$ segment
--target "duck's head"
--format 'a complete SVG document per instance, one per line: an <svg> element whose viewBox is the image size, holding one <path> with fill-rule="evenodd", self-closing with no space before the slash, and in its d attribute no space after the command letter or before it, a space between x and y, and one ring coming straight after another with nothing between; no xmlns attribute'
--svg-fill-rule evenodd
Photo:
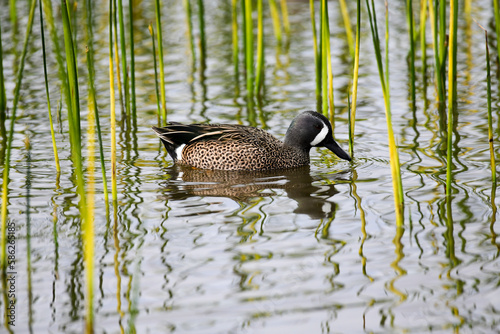
<svg viewBox="0 0 500 334"><path fill-rule="evenodd" d="M351 157L336 143L333 137L331 124L325 116L315 111L305 111L297 116L292 122L286 133L284 144L296 147L308 152L313 147L326 147L334 153L340 158L346 160L351 161Z"/></svg>

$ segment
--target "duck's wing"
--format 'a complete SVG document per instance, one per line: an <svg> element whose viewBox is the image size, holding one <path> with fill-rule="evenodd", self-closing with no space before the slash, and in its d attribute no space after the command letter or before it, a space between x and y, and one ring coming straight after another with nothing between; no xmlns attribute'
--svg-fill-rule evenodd
<svg viewBox="0 0 500 334"><path fill-rule="evenodd" d="M175 161L177 158L177 154L176 150L183 145L193 144L193 143L206 140L230 140L241 139L246 136L246 129L251 128L243 125L228 125L206 124L193 124L187 125L173 122L165 127L157 127L153 126L152 129L161 140L167 151Z"/></svg>

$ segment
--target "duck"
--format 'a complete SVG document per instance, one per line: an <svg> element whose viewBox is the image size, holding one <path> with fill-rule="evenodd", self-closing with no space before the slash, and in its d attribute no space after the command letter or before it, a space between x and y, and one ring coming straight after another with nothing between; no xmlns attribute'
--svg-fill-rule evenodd
<svg viewBox="0 0 500 334"><path fill-rule="evenodd" d="M333 138L331 124L325 116L315 111L304 111L295 117L291 123L285 135L284 141L279 140L267 132L259 128L249 126L232 124L186 124L171 122L164 127L152 127L152 129L160 139L168 153L175 163L200 169L215 170L245 170L249 171L270 170L294 168L309 165L310 161L310 151L312 147L325 147L344 160L351 161L351 157L341 148Z"/></svg>

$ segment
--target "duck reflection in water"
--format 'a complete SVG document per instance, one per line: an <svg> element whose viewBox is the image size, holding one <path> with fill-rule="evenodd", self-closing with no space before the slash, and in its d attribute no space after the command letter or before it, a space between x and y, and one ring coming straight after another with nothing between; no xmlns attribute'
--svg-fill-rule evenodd
<svg viewBox="0 0 500 334"><path fill-rule="evenodd" d="M329 218L334 215L336 208L335 202L329 201L331 197L338 193L333 184L318 184L324 177L312 177L309 166L280 170L254 171L240 171L206 170L179 165L175 165L166 169L169 179L163 182L164 198L170 200L183 200L193 196L214 197L227 197L239 202L247 202L253 198L271 196L275 195L274 189L282 189L286 191L288 198L295 200L299 206L293 212L297 214L305 214L314 219ZM344 171L329 176L328 180L342 180L348 172Z"/></svg>

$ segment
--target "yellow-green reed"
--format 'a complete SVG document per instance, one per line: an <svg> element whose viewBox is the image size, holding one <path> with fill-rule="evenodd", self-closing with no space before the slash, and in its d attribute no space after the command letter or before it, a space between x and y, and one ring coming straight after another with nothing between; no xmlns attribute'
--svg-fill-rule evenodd
<svg viewBox="0 0 500 334"><path fill-rule="evenodd" d="M0 135L4 138L6 137L5 128L6 111L7 103L6 93L5 86L5 81L3 67L3 55L2 40L1 25L0 21ZM0 165L3 158L3 153L0 156Z"/></svg>
<svg viewBox="0 0 500 334"><path fill-rule="evenodd" d="M409 55L410 77L410 82L412 102L412 108L415 109L416 107L416 86L415 88L416 83L415 64L414 31L414 26L413 9L412 0L406 0L406 11L408 26L408 34L410 46ZM386 48L387 51L387 45ZM385 68L388 69L388 67Z"/></svg>
<svg viewBox="0 0 500 334"><path fill-rule="evenodd" d="M60 173L60 165L57 148L53 123L51 111L50 94L49 90L47 74L46 57L46 53L44 33L42 5L42 0L39 0L40 27L41 27L42 52L43 59L44 77L46 94L47 100L48 112L50 127L54 157L57 172Z"/></svg>
<svg viewBox="0 0 500 334"><path fill-rule="evenodd" d="M318 48L317 36L316 27L315 13L314 4L314 0L310 0L310 11L312 28L313 38L313 43L314 55L316 75L316 97L317 103L319 106L319 101L321 97L321 88L322 84L321 83L322 79L321 74L321 61L320 52L321 52Z"/></svg>
<svg viewBox="0 0 500 334"><path fill-rule="evenodd" d="M270 11L271 15L274 32L275 37L279 46L282 42L282 35L281 24L279 16L279 12L276 0L269 0Z"/></svg>
<svg viewBox="0 0 500 334"><path fill-rule="evenodd" d="M125 108L127 117L127 124L129 124L131 118L130 105L130 101L129 82L128 75L127 56L126 49L125 28L123 10L123 5L122 0L117 0L118 10L119 31L120 39L120 55L122 74L122 81L123 83Z"/></svg>
<svg viewBox="0 0 500 334"><path fill-rule="evenodd" d="M426 54L427 50L426 43L426 31L427 9L427 0L421 0L420 9L420 25L419 29L421 58L422 66L421 70L422 74L422 78L424 89L424 95L425 97L426 85L426 81L427 63L426 59L427 55Z"/></svg>
<svg viewBox="0 0 500 334"><path fill-rule="evenodd" d="M237 0L231 0L232 23L232 34L233 56L233 61L235 81L237 84L239 80L239 49L238 28L238 24L237 15L238 17L237 8ZM235 87L239 87L238 83ZM239 93L239 91L236 92Z"/></svg>
<svg viewBox="0 0 500 334"><path fill-rule="evenodd" d="M157 108L158 126L161 126L161 113L160 96L158 84L158 77L157 64L156 55L155 38L154 31L152 26L151 23L148 27L150 33L152 38L153 58L155 78L155 90L156 94Z"/></svg>
<svg viewBox="0 0 500 334"><path fill-rule="evenodd" d="M93 301L93 249L94 245L93 230L93 202L88 207L88 196L92 196L93 201L93 192L92 188L87 194L83 172L81 153L82 146L81 139L80 116L79 93L77 67L77 63L69 16L68 14L69 10L66 0L61 0L61 6L67 67L67 75L70 89L71 107L68 111L68 119L71 145L72 149L71 155L75 168L75 172L77 183L77 192L79 196L79 210L82 223L82 237L84 245L84 258L86 277L86 308L85 333L92 333L94 324Z"/></svg>
<svg viewBox="0 0 500 334"><path fill-rule="evenodd" d="M377 64L384 99L388 136L391 172L392 176L394 197L396 218L396 222L399 227L403 225L404 219L404 202L400 168L399 157L393 130L392 123L392 117L390 101L388 76L384 76L384 70L382 60L382 56L380 48L380 41L376 24L376 17L375 6L373 0L370 6L370 0L366 0L370 26ZM387 33L387 20L386 23L386 41L388 36ZM386 4L386 14L387 12L387 2Z"/></svg>
<svg viewBox="0 0 500 334"><path fill-rule="evenodd" d="M200 41L199 45L200 51L200 71L201 81L203 82L205 77L206 61L206 54L207 50L205 32L205 22L204 5L203 0L198 0L198 9L199 25Z"/></svg>
<svg viewBox="0 0 500 334"><path fill-rule="evenodd" d="M350 19L348 8L345 0L339 0L340 7L345 28L347 41L350 53L350 54L353 58L355 50L353 35Z"/></svg>
<svg viewBox="0 0 500 334"><path fill-rule="evenodd" d="M281 0L280 5L281 5L281 9L283 21L283 25L285 32L285 33L288 37L290 33L290 28L289 17L288 13L287 0Z"/></svg>
<svg viewBox="0 0 500 334"><path fill-rule="evenodd" d="M136 102L136 94L135 71L135 53L134 48L135 50L134 35L134 26L133 21L134 23L133 6L133 0L129 0L129 24L130 46L130 79L131 87L130 85L131 105L131 110L134 127L136 127L137 117L136 113L137 109Z"/></svg>
<svg viewBox="0 0 500 334"><path fill-rule="evenodd" d="M252 0L244 0L244 5L242 6L244 18L245 53L246 75L246 84L247 88L248 100L252 100L253 96L254 72L253 74L254 60L253 30L252 9Z"/></svg>
<svg viewBox="0 0 500 334"><path fill-rule="evenodd" d="M98 141L103 183L103 191L107 208L109 201L109 196L107 182L106 169L103 145L101 128L100 127L100 119L97 105L94 74L95 74L94 60L93 43L92 14L92 0L86 0L85 5L87 20L87 34L88 36L86 53L87 57L88 81L88 87L89 85L88 94L89 120L90 120L90 115L93 111L93 117L97 131Z"/></svg>
<svg viewBox="0 0 500 334"><path fill-rule="evenodd" d="M114 82L113 59L113 1L110 0L109 3L109 50L109 71L110 93L110 129L111 151L111 172L112 194L113 205L115 214L117 210L117 177L116 154L116 110L115 89Z"/></svg>
<svg viewBox="0 0 500 334"><path fill-rule="evenodd" d="M324 115L329 116L333 128L334 124L333 120L335 105L334 107L333 84L333 77L331 56L330 39L329 19L328 10L328 4L327 0L322 0L321 3L321 41L320 39L322 62L322 111Z"/></svg>
<svg viewBox="0 0 500 334"><path fill-rule="evenodd" d="M497 41L497 59L500 64L500 6L499 1L495 0L493 0L494 10L495 25ZM500 71L496 72L500 74Z"/></svg>
<svg viewBox="0 0 500 334"><path fill-rule="evenodd" d="M440 29L438 24L440 21L440 17L438 16L439 6L440 1L434 0L429 0L429 17L431 24L431 28L433 39L434 65L435 63L435 75L437 95L437 100L444 103L446 94L444 84L445 86L445 80L443 76L443 68L445 67L443 63L441 63L441 56Z"/></svg>
<svg viewBox="0 0 500 334"><path fill-rule="evenodd" d="M165 81L164 65L163 48L162 28L161 23L161 11L160 0L155 0L155 11L156 23L158 46L158 55L160 71L160 81L161 103L161 107L162 123L166 126L167 116L166 102Z"/></svg>
<svg viewBox="0 0 500 334"><path fill-rule="evenodd" d="M456 90L457 46L457 32L458 10L458 0L450 0L450 15L448 47L449 60L448 63L448 117L447 122L448 122L447 145L447 169L446 192L448 199L450 199L452 192L451 186L453 177L452 174L453 165L452 160L452 148L453 126L453 115L455 108L457 91Z"/></svg>
<svg viewBox="0 0 500 334"><path fill-rule="evenodd" d="M6 251L7 239L7 218L8 196L8 190L10 167L10 158L15 124L18 104L20 96L20 92L23 76L24 68L28 45L34 19L36 4L36 0L31 0L29 15L20 63L19 70L17 75L13 104L11 112L11 116L10 127L6 145L6 149L3 174L2 193L1 218L1 249L0 260L2 272L2 277L5 278L7 266L7 255Z"/></svg>
<svg viewBox="0 0 500 334"><path fill-rule="evenodd" d="M258 24L257 47L257 62L255 84L255 90L256 96L260 94L262 90L264 79L264 36L263 13L263 0L257 0Z"/></svg>
<svg viewBox="0 0 500 334"><path fill-rule="evenodd" d="M13 29L13 35L16 35L18 31L17 14L16 4L16 0L9 0L9 9L10 19Z"/></svg>
<svg viewBox="0 0 500 334"><path fill-rule="evenodd" d="M193 67L197 59L196 58L195 47L193 34L192 13L191 2L188 0L183 0L184 7L186 12L187 24L187 36L190 43L190 51L192 59ZM234 3L235 0L233 0Z"/></svg>
<svg viewBox="0 0 500 334"><path fill-rule="evenodd" d="M357 95L358 79L359 69L360 47L361 23L361 0L357 0L356 31L356 39L354 59L353 76L352 92L352 96L351 105L349 113L349 149L351 157L354 157L353 140L355 128L355 121L357 102Z"/></svg>
<svg viewBox="0 0 500 334"><path fill-rule="evenodd" d="M486 81L487 87L487 101L488 123L488 139L490 151L490 163L492 175L492 181L496 186L496 163L494 147L493 121L492 112L491 84L491 77L490 56L488 42L488 33L486 29L480 25L479 25L483 30L485 34L486 67L487 73Z"/></svg>
<svg viewBox="0 0 500 334"><path fill-rule="evenodd" d="M119 94L119 98L121 106L122 112L126 111L124 99L122 86L121 69L119 54L118 41L119 43L118 33L117 4L117 0L112 0L113 6L113 25L114 31L113 29L114 39L114 58L116 69L116 77L117 87Z"/></svg>

